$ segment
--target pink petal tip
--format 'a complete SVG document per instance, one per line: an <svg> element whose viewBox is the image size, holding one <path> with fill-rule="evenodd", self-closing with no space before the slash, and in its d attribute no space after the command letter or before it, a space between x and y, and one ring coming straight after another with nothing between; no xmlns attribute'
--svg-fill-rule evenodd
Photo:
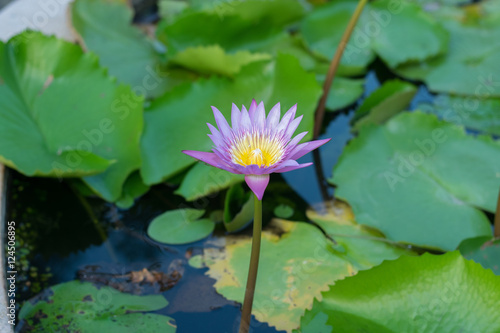
<svg viewBox="0 0 500 333"><path fill-rule="evenodd" d="M265 174L261 175L247 175L245 176L245 180L247 184L255 195L257 196L258 200L262 200L265 190L266 189L269 182L270 178L269 174Z"/></svg>

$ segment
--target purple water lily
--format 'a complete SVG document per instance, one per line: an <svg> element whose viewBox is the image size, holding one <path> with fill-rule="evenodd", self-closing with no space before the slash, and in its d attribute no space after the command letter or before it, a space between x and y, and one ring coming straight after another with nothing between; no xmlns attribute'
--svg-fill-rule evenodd
<svg viewBox="0 0 500 333"><path fill-rule="evenodd" d="M276 104L270 111L267 118L263 102L257 103L253 100L248 111L243 105L241 111L233 102L231 114L232 129L218 109L212 106L218 130L208 122L207 124L212 134L208 134L214 144L213 153L187 150L182 152L186 154L215 167L237 174L245 174L245 181L260 201L269 182L269 173L282 173L309 166L313 163L299 164L296 160L304 155L329 141L331 139L318 140L299 144L300 140L308 133L304 131L291 139L303 116L295 117L297 104L290 108L280 121L280 103Z"/></svg>

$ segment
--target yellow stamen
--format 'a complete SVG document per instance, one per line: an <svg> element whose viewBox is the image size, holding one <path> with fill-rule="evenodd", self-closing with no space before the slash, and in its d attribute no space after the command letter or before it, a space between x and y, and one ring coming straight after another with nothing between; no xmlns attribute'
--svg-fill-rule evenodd
<svg viewBox="0 0 500 333"><path fill-rule="evenodd" d="M283 144L276 138L271 138L261 133L253 132L236 139L230 149L230 152L233 162L242 165L242 166L255 165L268 167L280 161L284 152Z"/></svg>

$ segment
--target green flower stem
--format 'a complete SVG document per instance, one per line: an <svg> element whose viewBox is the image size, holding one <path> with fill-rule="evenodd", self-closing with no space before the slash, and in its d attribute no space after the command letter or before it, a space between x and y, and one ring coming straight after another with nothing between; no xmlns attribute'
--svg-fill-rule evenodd
<svg viewBox="0 0 500 333"><path fill-rule="evenodd" d="M251 313L257 276L260 252L262 223L262 201L260 200L254 194L254 210L253 233L251 254L249 270L242 311L242 315L240 324L239 333L248 333L251 319Z"/></svg>
<svg viewBox="0 0 500 333"><path fill-rule="evenodd" d="M348 24L330 64L323 88L323 93L315 113L315 121L314 125L313 138L317 138L319 136L324 116L326 103L329 92L343 53L361 13L368 0L360 0Z"/></svg>
<svg viewBox="0 0 500 333"><path fill-rule="evenodd" d="M494 222L494 236L495 238L499 238L500 236L500 189L499 192L497 205Z"/></svg>

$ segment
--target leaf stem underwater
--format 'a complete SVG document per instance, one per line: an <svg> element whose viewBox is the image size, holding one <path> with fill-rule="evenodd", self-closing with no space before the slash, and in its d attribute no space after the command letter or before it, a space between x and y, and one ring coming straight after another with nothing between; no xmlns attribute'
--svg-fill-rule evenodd
<svg viewBox="0 0 500 333"><path fill-rule="evenodd" d="M248 333L251 319L251 313L253 302L260 254L262 224L262 201L258 199L256 195L254 195L254 217L253 228L252 245L249 270L242 311L242 315L240 324L239 333Z"/></svg>

